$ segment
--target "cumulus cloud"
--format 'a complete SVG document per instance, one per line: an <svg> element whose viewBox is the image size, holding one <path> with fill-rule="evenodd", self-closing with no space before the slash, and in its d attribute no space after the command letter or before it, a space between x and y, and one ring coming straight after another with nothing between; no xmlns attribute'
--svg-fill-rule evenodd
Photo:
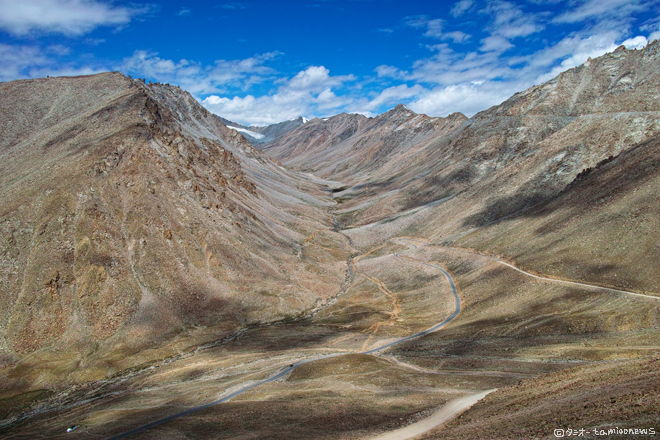
<svg viewBox="0 0 660 440"><path fill-rule="evenodd" d="M347 81L351 81L355 79L354 75L342 76L329 76L329 70L323 66L312 66L300 72L291 79L286 87L292 90L299 90L312 92L316 92L330 87L337 86Z"/></svg>
<svg viewBox="0 0 660 440"><path fill-rule="evenodd" d="M116 7L94 0L23 0L19 1L7 0L0 0L0 9L4 12L0 13L0 29L16 36L23 37L35 33L52 33L73 36L81 35L101 26L121 26L127 24L136 16L150 11L150 7Z"/></svg>
<svg viewBox="0 0 660 440"><path fill-rule="evenodd" d="M353 75L331 76L329 70L323 66L310 66L279 86L275 93L258 97L251 95L243 97L236 96L232 98L211 95L201 101L204 106L214 113L236 122L247 125L267 125L302 116L333 114L343 107L349 104L352 100L344 96L337 96L332 89L342 87L347 83L356 80Z"/></svg>
<svg viewBox="0 0 660 440"><path fill-rule="evenodd" d="M500 103L509 97L518 90L516 85L510 83L482 82L476 82L436 87L408 104L409 108L416 112L436 116L444 117L451 113L460 112L470 117L479 111Z"/></svg>
<svg viewBox="0 0 660 440"><path fill-rule="evenodd" d="M643 36L639 36L625 40L620 44L624 46L628 49L642 49L647 45L649 40L647 40L647 38Z"/></svg>

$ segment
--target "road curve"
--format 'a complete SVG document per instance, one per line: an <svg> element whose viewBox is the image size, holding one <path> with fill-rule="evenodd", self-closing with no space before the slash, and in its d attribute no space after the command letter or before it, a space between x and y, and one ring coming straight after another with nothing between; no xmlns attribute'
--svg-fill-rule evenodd
<svg viewBox="0 0 660 440"><path fill-rule="evenodd" d="M108 440L117 440L125 438L162 424L185 416L198 411L226 402L237 396L257 387L277 380L285 376L298 367L313 361L344 355L348 353L342 352L315 357L297 362L281 370L276 374L269 378L255 383L238 390L218 400L183 411L171 415L109 438ZM440 267L432 264L399 256L406 250L394 254L397 258L432 267L441 271L447 279L450 285L455 302L455 310L451 315L441 322L424 331L399 339L382 346L366 351L358 353L360 354L372 354L381 351L399 343L423 336L438 330L445 325L457 317L461 310L460 301L455 284L449 273ZM400 242L412 246L417 249L417 245L408 241L398 238Z"/></svg>
<svg viewBox="0 0 660 440"><path fill-rule="evenodd" d="M395 253L395 257L405 260L432 267L441 271L447 279L451 288L455 303L455 309L452 314L440 323L426 330L394 341L385 345L368 351L363 352L363 354L371 354L408 340L423 336L439 329L457 317L461 310L460 300L454 282L449 273L440 267L435 265L417 260L402 257L399 255L406 251ZM398 239L398 241L413 246L416 250L418 246L410 242L403 239Z"/></svg>
<svg viewBox="0 0 660 440"><path fill-rule="evenodd" d="M417 422L402 428L374 437L369 440L407 440L420 435L445 423L472 406L487 395L495 390L495 389L461 397L450 401L430 416Z"/></svg>

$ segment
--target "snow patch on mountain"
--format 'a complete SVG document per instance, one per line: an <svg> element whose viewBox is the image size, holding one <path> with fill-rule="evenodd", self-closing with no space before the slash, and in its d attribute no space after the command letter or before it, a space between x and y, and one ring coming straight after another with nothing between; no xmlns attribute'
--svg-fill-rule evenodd
<svg viewBox="0 0 660 440"><path fill-rule="evenodd" d="M243 128L235 127L228 127L235 130L246 134L256 139L263 139L265 136L262 134L251 131Z"/></svg>

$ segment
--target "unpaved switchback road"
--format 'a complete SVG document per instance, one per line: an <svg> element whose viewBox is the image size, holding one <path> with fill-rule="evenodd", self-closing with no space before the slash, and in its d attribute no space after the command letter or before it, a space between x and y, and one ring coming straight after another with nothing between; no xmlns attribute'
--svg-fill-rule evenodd
<svg viewBox="0 0 660 440"><path fill-rule="evenodd" d="M281 370L276 374L269 378L252 384L236 391L218 400L183 411L152 422L121 434L112 437L108 440L117 440L125 438L162 424L185 416L203 409L223 403L254 388L277 380L287 375L295 369L300 366L316 360L324 359L343 355L348 353L343 352L319 356L299 361ZM403 251L394 254L396 258L435 268L444 274L449 283L455 304L455 309L453 313L441 322L428 329L394 341L373 349L359 353L362 354L372 354L381 351L399 343L423 336L430 333L438 330L450 322L457 317L461 310L460 299L454 282L450 274L440 267L435 265L400 255L408 251ZM413 242L414 240L399 238L398 241L413 247L416 249L420 247ZM450 402L468 402L461 399ZM428 429L437 426L440 422L431 425ZM442 414L449 414L448 411ZM423 246L428 246L426 242ZM456 414L458 410L457 411L451 414ZM462 403L458 406L466 404Z"/></svg>

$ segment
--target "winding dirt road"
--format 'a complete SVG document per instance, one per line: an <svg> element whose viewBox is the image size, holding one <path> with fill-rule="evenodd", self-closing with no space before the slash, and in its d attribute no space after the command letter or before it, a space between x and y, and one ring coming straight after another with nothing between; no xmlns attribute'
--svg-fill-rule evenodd
<svg viewBox="0 0 660 440"><path fill-rule="evenodd" d="M223 403L254 388L277 380L287 375L299 366L318 360L347 354L342 352L312 358L299 361L281 370L276 374L267 379L252 384L236 391L218 400L183 411L152 422L134 429L112 437L108 440L117 440L125 438L162 424L185 416L203 409ZM382 346L366 351L361 352L361 354L372 354L381 351L399 343L423 336L438 330L456 318L461 310L460 299L454 282L450 274L440 267L435 265L400 255L406 251L402 251L394 254L396 258L432 267L441 271L445 276L449 283L455 303L455 310L451 315L441 322L426 330L394 341ZM441 412L451 404L456 408L466 405L467 398L462 398L451 402L432 417ZM435 419L439 420L443 417L451 417L446 414L455 414L461 410L448 409ZM412 246L416 249L420 246L407 239L399 238L399 242ZM441 421L431 425L429 429L438 425ZM392 437L396 439L405 437ZM428 246L427 242L422 246ZM453 404L460 400L459 404Z"/></svg>
<svg viewBox="0 0 660 440"><path fill-rule="evenodd" d="M495 261L510 268L528 276L541 280L555 282L564 284L577 286L594 290L601 290L630 295L658 300L660 300L660 294L650 295L603 286L595 284L589 284L581 282L562 279L539 275L534 274L521 269L511 264L494 257L480 253L457 248L433 244L420 240L420 242L424 242L426 246L431 246L443 249L449 249L455 251L487 258Z"/></svg>
<svg viewBox="0 0 660 440"><path fill-rule="evenodd" d="M371 438L370 440L406 440L411 439L443 424L469 408L487 395L496 390L494 389L466 396L450 401L437 411L430 416L420 421L394 431L389 432L379 436Z"/></svg>

